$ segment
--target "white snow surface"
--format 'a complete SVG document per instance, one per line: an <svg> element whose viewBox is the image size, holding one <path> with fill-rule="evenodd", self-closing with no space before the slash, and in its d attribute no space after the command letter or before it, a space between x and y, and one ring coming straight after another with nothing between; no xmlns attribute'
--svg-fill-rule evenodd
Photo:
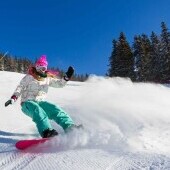
<svg viewBox="0 0 170 170"><path fill-rule="evenodd" d="M92 76L84 83L71 81L63 88L50 88L48 93L47 100L60 106L70 114L76 124L83 124L85 129L75 130L68 134L64 133L61 127L51 120L53 127L61 134L47 142L28 149L23 151L17 150L14 145L18 140L23 139L39 138L35 125L30 118L22 113L19 99L15 104L5 107L4 104L10 97L23 76L23 74L1 71L0 72L0 161L0 170L72 170L141 170L153 170L170 169L170 88L159 84L139 83L132 83L129 79L115 78L108 78Z"/></svg>

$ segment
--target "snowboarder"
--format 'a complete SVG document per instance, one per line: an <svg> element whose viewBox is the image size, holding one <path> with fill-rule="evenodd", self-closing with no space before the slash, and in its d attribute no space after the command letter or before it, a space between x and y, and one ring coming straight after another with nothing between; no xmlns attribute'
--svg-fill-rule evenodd
<svg viewBox="0 0 170 170"><path fill-rule="evenodd" d="M20 82L20 83L17 87L10 100L8 100L5 104L5 106L12 104L21 96L21 110L28 116L32 118L33 122L35 122L37 128L40 135L44 138L52 137L53 136L58 135L58 132L52 128L51 123L50 125L49 119L53 120L58 124L65 130L63 131L68 131L68 129L72 129L75 126L73 121L69 115L62 109L60 107L49 102L44 100L46 95L48 91L49 86L57 88L65 86L72 76L74 72L74 68L70 66L65 74L62 79L57 79L51 72L47 70L48 63L45 55L42 55L37 61L34 66L30 67L28 73Z"/></svg>

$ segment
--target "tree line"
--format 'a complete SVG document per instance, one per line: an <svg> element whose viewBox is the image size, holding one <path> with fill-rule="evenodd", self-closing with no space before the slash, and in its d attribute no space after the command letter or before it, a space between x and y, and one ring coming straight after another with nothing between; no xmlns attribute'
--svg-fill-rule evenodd
<svg viewBox="0 0 170 170"><path fill-rule="evenodd" d="M165 83L170 81L170 33L167 27L165 22L161 22L161 31L160 35L158 35L154 32L152 32L150 36L146 35L147 34L138 35L134 36L134 40L132 44L133 45L130 45L126 38L125 33L121 32L119 37L117 40L113 39L112 44L112 52L110 57L109 58L109 68L107 74L107 76L112 77L129 77L132 81L143 82L152 82Z"/></svg>
<svg viewBox="0 0 170 170"><path fill-rule="evenodd" d="M5 53L0 53L0 71L8 71L21 73L25 74L28 73L28 69L32 64L32 66L34 65L33 62L26 57L16 57L18 56L12 57L14 56L3 54ZM84 81L88 78L88 74L81 74L83 75L78 74L74 74L72 78L73 81ZM57 67L50 67L47 69L51 70L56 71L60 74L57 76L64 76L62 75L66 72L65 71Z"/></svg>

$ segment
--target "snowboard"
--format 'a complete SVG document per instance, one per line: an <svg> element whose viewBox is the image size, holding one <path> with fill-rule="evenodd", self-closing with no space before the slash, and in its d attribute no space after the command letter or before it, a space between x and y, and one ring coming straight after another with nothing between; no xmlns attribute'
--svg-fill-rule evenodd
<svg viewBox="0 0 170 170"><path fill-rule="evenodd" d="M54 137L49 137L51 138L42 138L32 139L18 140L20 141L16 142L15 147L20 150L24 150L30 147L35 146L39 144L41 144L53 138ZM83 125L81 124L77 125L76 125L70 128L67 132L68 134L70 130L71 131L75 129L83 129Z"/></svg>
<svg viewBox="0 0 170 170"><path fill-rule="evenodd" d="M41 138L37 139L33 139L19 140L20 141L16 142L15 147L20 150L24 150L30 147L43 143L49 140L51 138Z"/></svg>

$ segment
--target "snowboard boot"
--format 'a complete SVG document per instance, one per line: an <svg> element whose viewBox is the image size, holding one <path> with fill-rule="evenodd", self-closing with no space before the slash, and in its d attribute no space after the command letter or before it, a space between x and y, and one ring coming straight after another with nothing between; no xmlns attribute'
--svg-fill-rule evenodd
<svg viewBox="0 0 170 170"><path fill-rule="evenodd" d="M43 131L42 134L42 138L46 138L53 137L59 134L58 133L55 129L54 131L54 129L50 130L51 129L47 129Z"/></svg>

